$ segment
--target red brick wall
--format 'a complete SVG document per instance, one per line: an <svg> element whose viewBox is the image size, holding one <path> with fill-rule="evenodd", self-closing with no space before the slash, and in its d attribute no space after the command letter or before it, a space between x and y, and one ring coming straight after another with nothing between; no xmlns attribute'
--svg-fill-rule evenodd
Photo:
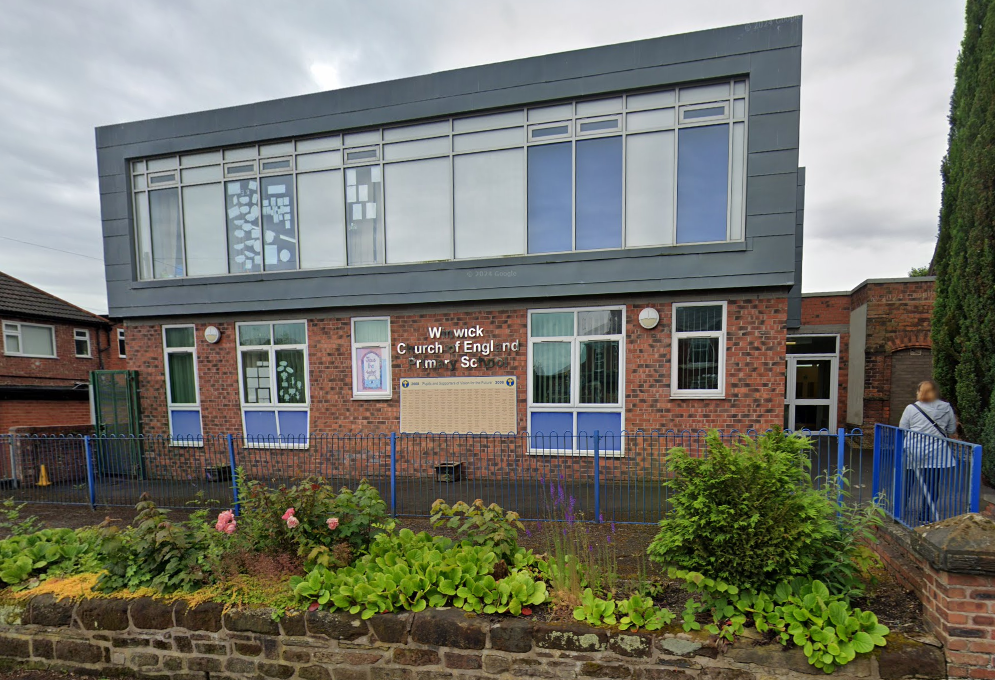
<svg viewBox="0 0 995 680"><path fill-rule="evenodd" d="M805 296L802 300L802 326L849 326L851 297L847 295L828 295L824 296ZM844 426L847 411L850 335L848 331L839 332L838 370L837 426Z"/></svg>
<svg viewBox="0 0 995 680"><path fill-rule="evenodd" d="M3 344L0 338L0 385L72 386L75 382L89 382L89 371L103 368L124 367L121 361L116 359L116 346L108 351L107 328L79 323L54 324L5 316L2 321L54 325L55 329L57 358L41 358L10 356L3 353ZM91 358L80 358L75 356L74 329L88 329L90 333Z"/></svg>
<svg viewBox="0 0 995 680"><path fill-rule="evenodd" d="M911 282L871 283L854 292L852 308L867 303L867 338L865 354L864 397L864 428L873 427L874 422L888 423L891 415L892 353L902 349L931 347L930 331L932 310L935 297L933 280ZM932 377L925 375L921 379Z"/></svg>
<svg viewBox="0 0 995 680"><path fill-rule="evenodd" d="M6 433L13 427L29 426L34 427L86 425L91 421L89 401L85 399L71 401L53 400L0 400L0 434Z"/></svg>
<svg viewBox="0 0 995 680"><path fill-rule="evenodd" d="M625 426L627 430L718 427L765 427L780 423L783 417L784 353L786 310L785 297L730 298L727 315L726 399L670 398L671 302L647 298L626 304ZM393 397L387 401L352 400L349 316L308 320L312 432L390 432L399 428L399 396L395 388ZM428 326L482 325L487 338L498 343L519 340L519 352L508 355L508 367L449 370L414 368L392 348L392 366L394 387L401 378L437 375L514 375L519 379L518 428L526 430L527 306L483 310L473 309L421 313L413 310L390 314L392 344L427 342ZM196 323L198 367L204 433L241 433L235 322L205 319ZM161 328L159 324L128 325L128 367L139 371L143 429L146 434L168 433ZM662 318L658 327L648 332L637 324L638 312L646 306L654 306ZM203 329L212 324L223 330L221 340L212 346L203 340Z"/></svg>

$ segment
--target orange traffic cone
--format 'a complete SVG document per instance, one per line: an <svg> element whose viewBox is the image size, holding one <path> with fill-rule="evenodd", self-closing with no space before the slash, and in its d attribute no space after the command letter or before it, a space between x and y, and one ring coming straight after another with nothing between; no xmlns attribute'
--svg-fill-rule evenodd
<svg viewBox="0 0 995 680"><path fill-rule="evenodd" d="M42 487L51 485L48 475L46 467L43 463L40 467L39 481L38 479L37 485Z"/></svg>

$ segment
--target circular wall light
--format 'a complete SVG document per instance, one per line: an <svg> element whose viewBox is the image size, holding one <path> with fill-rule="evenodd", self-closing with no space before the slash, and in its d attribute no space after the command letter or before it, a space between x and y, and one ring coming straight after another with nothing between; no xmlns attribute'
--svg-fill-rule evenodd
<svg viewBox="0 0 995 680"><path fill-rule="evenodd" d="M213 326L208 326L204 331L204 338L208 343L213 344L217 343L221 336L221 332L217 327Z"/></svg>
<svg viewBox="0 0 995 680"><path fill-rule="evenodd" d="M653 329L658 325L660 317L658 311L649 307L640 311L638 318L639 324L646 329Z"/></svg>

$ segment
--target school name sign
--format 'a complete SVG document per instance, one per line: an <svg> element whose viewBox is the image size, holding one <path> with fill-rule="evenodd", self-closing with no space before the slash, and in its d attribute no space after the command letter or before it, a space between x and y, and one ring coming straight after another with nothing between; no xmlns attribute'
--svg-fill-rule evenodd
<svg viewBox="0 0 995 680"><path fill-rule="evenodd" d="M433 370L447 370L454 371L458 368L503 368L509 365L510 357L520 351L520 341L498 341L487 337L483 327L478 324L448 328L441 326L430 326L427 330L427 340L422 343L412 343L400 342L396 344L396 352L402 359L406 358L409 367Z"/></svg>

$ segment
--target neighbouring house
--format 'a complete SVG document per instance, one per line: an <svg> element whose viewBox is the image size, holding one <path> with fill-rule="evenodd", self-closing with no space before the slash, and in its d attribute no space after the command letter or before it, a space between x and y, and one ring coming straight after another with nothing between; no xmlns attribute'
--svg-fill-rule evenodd
<svg viewBox="0 0 995 680"><path fill-rule="evenodd" d="M796 17L493 64L224 109L100 127L96 133L110 315L123 319L128 335L128 366L139 371L142 432L183 437L230 432L273 445L296 444L305 432L469 431L600 432L657 428L758 427L783 422L786 333L801 325L800 277L804 174L798 163L802 20ZM588 437L560 439L563 454L588 451Z"/></svg>
<svg viewBox="0 0 995 680"><path fill-rule="evenodd" d="M91 370L124 368L126 359L123 329L115 326L107 319L87 311L14 277L0 272L0 329L2 333L2 352L0 356L0 434L5 434L15 427L33 427L38 428L84 426L92 423L88 389Z"/></svg>

